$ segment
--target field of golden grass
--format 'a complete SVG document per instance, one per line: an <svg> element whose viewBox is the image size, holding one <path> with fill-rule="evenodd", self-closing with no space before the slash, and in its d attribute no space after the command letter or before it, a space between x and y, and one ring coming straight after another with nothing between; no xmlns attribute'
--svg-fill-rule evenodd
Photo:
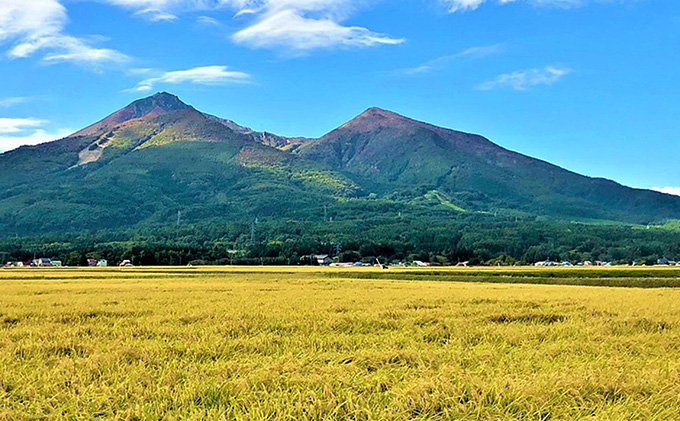
<svg viewBox="0 0 680 421"><path fill-rule="evenodd" d="M403 270L294 268L43 269L0 270L0 420L42 419L336 419L379 420L426 419L680 419L680 288L624 288L530 284L533 280L595 279L626 278L638 282L679 281L680 271L674 269L541 271L537 269L450 269Z"/></svg>

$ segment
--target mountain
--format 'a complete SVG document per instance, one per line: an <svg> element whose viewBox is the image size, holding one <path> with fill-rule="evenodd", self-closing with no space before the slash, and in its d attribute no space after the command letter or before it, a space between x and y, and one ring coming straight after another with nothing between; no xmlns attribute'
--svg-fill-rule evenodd
<svg viewBox="0 0 680 421"><path fill-rule="evenodd" d="M425 215L441 222L464 213L548 216L559 219L598 220L651 223L680 218L680 197L625 187L608 180L587 178L545 162L505 149L480 136L437 127L375 107L318 139L290 138L249 129L229 120L205 114L168 93L160 93L134 102L98 122L66 138L41 145L23 147L0 155L0 232L10 235L172 225L179 211L184 221L224 223L264 218L301 223L317 217L331 205L337 217L359 221L378 220L388 214Z"/></svg>
<svg viewBox="0 0 680 421"><path fill-rule="evenodd" d="M513 209L535 214L584 219L603 219L633 222L654 221L677 217L680 213L680 198L652 191L632 189L609 180L585 177L540 160L507 150L481 136L446 129L410 119L379 108L371 108L349 122L319 139L303 144L297 151L300 155L351 175L360 182L382 192L430 189L443 193L460 206L477 210Z"/></svg>

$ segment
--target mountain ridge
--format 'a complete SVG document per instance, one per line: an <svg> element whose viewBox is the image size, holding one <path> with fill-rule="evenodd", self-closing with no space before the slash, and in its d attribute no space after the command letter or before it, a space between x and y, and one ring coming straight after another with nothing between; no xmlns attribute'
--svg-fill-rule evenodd
<svg viewBox="0 0 680 421"><path fill-rule="evenodd" d="M442 222L461 212L478 212L544 216L569 220L607 220L630 223L653 223L680 218L680 197L622 186L611 180L587 177L505 148L482 136L444 128L373 107L317 139L291 138L252 130L233 121L206 114L165 91L136 101L72 135L57 141L0 154L0 228L15 230L38 226L51 231L97 226L116 228L158 223L180 208L188 220L246 218L250 215L304 221L329 204L347 208L359 206L372 218L380 218L386 208L438 215Z"/></svg>

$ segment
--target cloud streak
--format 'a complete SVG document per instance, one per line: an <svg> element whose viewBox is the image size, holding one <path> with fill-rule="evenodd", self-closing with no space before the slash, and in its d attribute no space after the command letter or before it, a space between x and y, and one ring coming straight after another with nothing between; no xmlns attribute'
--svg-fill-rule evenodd
<svg viewBox="0 0 680 421"><path fill-rule="evenodd" d="M34 118L0 118L0 134L17 133L21 132L29 128L42 126L46 121Z"/></svg>
<svg viewBox="0 0 680 421"><path fill-rule="evenodd" d="M164 72L157 76L145 79L139 82L137 86L129 90L132 92L150 92L157 84L172 84L174 85L188 83L198 85L213 85L240 84L251 83L251 75L244 72L230 70L227 66L204 66L183 70ZM143 69L147 72L153 72L148 69Z"/></svg>
<svg viewBox="0 0 680 421"><path fill-rule="evenodd" d="M12 97L8 98L0 98L0 108L6 108L25 103L29 101L31 99L28 97Z"/></svg>
<svg viewBox="0 0 680 421"><path fill-rule="evenodd" d="M499 89L508 88L517 91L524 91L536 86L549 86L557 82L564 77L571 73L571 69L565 67L545 66L547 67L524 70L502 74L491 80L478 85L476 89L482 91L489 91Z"/></svg>
<svg viewBox="0 0 680 421"><path fill-rule="evenodd" d="M446 5L450 13L462 12L475 10L485 3L496 3L502 5L512 3L526 3L535 6L546 6L564 8L569 8L582 6L594 0L439 0Z"/></svg>
<svg viewBox="0 0 680 421"><path fill-rule="evenodd" d="M503 50L504 46L503 44L497 44L495 45L471 47L458 53L439 57L417 66L397 70L393 74L404 76L413 76L442 70L457 60L465 58L482 58L496 54Z"/></svg>

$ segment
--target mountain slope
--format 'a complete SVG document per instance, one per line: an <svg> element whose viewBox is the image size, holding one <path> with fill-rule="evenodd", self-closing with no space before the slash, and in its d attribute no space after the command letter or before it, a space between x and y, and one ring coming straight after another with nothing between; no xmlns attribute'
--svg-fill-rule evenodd
<svg viewBox="0 0 680 421"><path fill-rule="evenodd" d="M168 93L162 92L149 97L135 101L122 109L117 111L98 122L90 126L75 133L72 137L85 136L91 136L100 135L126 122L149 117L150 118L169 114L175 111L191 109L193 108L182 102L178 97Z"/></svg>
<svg viewBox="0 0 680 421"><path fill-rule="evenodd" d="M382 192L438 190L452 198L454 203L463 208L492 211L501 209L518 210L535 214L588 219L609 219L633 222L657 221L666 218L677 218L680 213L680 198L650 191L632 189L608 180L585 177L540 160L507 150L480 136L442 128L410 119L388 111L373 108L319 139L302 145L297 151L301 156L324 163L330 167L371 185Z"/></svg>
<svg viewBox="0 0 680 421"><path fill-rule="evenodd" d="M0 198L0 231L29 233L127 227L139 224L163 224L174 220L177 211L181 210L186 220L246 219L273 214L282 216L317 207L318 203L350 193L357 188L350 180L329 171L317 164L255 141L250 135L236 131L196 110L168 94L158 94L130 105L88 128L59 141L31 147L24 147L0 156L0 185L5 193Z"/></svg>
<svg viewBox="0 0 680 421"><path fill-rule="evenodd" d="M563 219L602 220L648 223L680 218L680 198L654 192L631 189L607 180L584 177L539 160L507 150L482 137L433 126L375 107L319 139L288 138L256 131L201 112L168 93L161 93L132 103L100 121L64 139L41 145L25 147L0 155L0 235L75 231L173 224L179 210L184 221L213 221L224 223L264 217L281 221L317 221L331 203L339 216L365 221L379 221L387 214L423 215L443 223L460 212L504 213L511 215L545 215Z"/></svg>

